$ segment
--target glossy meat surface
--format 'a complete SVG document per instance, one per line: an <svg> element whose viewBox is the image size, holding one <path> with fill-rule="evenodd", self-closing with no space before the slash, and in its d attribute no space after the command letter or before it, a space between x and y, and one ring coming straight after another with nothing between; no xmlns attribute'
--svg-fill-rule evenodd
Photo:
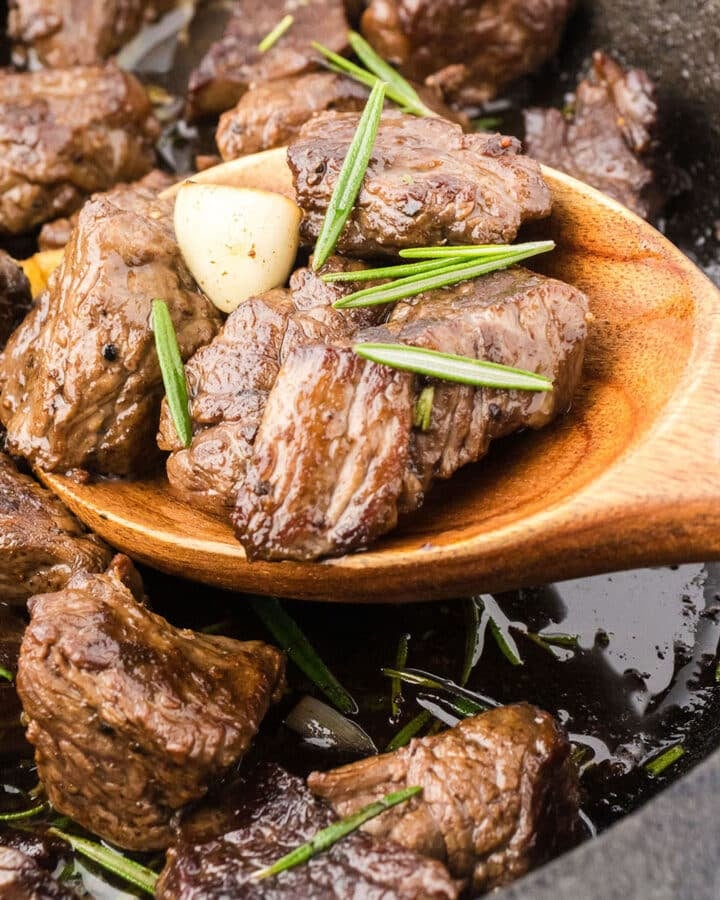
<svg viewBox="0 0 720 900"><path fill-rule="evenodd" d="M62 884L30 857L13 848L0 845L0 896L5 900L79 900L78 895L72 890Z"/></svg>
<svg viewBox="0 0 720 900"><path fill-rule="evenodd" d="M417 81L428 80L441 87L448 99L460 105L475 107L494 96L502 85L536 69L554 54L559 44L565 22L574 4L571 0L443 0L371 0L362 18L362 32L380 55L399 67L402 73Z"/></svg>
<svg viewBox="0 0 720 900"><path fill-rule="evenodd" d="M542 162L566 172L606 193L642 216L647 217L651 210L649 190L654 176L645 159L649 150L657 112L654 100L654 87L648 76L640 69L623 70L613 59L599 52L594 55L592 69L588 78L580 82L566 114L556 109L531 108L525 111L526 143L530 154Z"/></svg>
<svg viewBox="0 0 720 900"><path fill-rule="evenodd" d="M268 397L274 385L283 360L294 347L347 339L359 326L375 319L376 313L341 311L332 308L332 303L352 288L346 286L325 284L310 269L299 269L292 275L290 289L276 289L244 302L229 317L217 337L189 360L186 369L194 437L190 448L184 450L179 443L166 403L162 407L159 444L164 449L173 451L166 465L172 491L180 498L220 515L228 516L235 503L237 484L244 479L247 464ZM323 271L363 267L358 263L333 256Z"/></svg>
<svg viewBox="0 0 720 900"><path fill-rule="evenodd" d="M445 861L454 877L469 877L475 890L489 890L513 880L574 842L578 819L577 771L570 757L570 741L551 716L525 703L499 708L471 718L436 736L415 739L406 747L389 754L371 757L326 773L313 773L307 781L312 792L329 802L340 816L345 816L392 791L415 785L423 786L422 794L368 822L362 829L372 835L397 842L420 853Z"/></svg>
<svg viewBox="0 0 720 900"><path fill-rule="evenodd" d="M0 69L0 234L21 234L46 221L73 213L92 192L106 190L119 181L131 181L144 175L154 165L154 145L159 129L145 91L135 78L112 65L101 67L85 67L17 73Z"/></svg>
<svg viewBox="0 0 720 900"><path fill-rule="evenodd" d="M0 250L0 352L15 328L29 310L32 302L29 281L20 267L14 259L4 251Z"/></svg>
<svg viewBox="0 0 720 900"><path fill-rule="evenodd" d="M337 244L338 252L361 256L394 254L399 248L425 246L447 243L472 244L512 241L523 222L548 216L551 206L550 192L543 179L537 162L521 154L520 144L515 138L484 134L464 134L459 126L439 118L424 119L397 112L385 112L358 199ZM307 122L288 149L288 160L293 173L298 203L304 214L300 230L304 241L312 246L318 237L341 168L360 117L354 113L324 113Z"/></svg>
<svg viewBox="0 0 720 900"><path fill-rule="evenodd" d="M29 476L19 472L9 457L0 452L0 601L21 605L34 593L61 590L71 577L82 571L103 572L110 559L110 551L97 537L86 532L79 522L55 496Z"/></svg>
<svg viewBox="0 0 720 900"><path fill-rule="evenodd" d="M176 5L176 0L82 0L9 0L8 35L14 43L14 56L21 61L28 49L32 49L41 63L49 67L65 67L73 65L89 65L103 61L129 41L145 23L153 20Z"/></svg>
<svg viewBox="0 0 720 900"><path fill-rule="evenodd" d="M46 470L82 469L103 474L126 475L146 470L160 460L154 437L164 390L151 327L152 299L160 298L167 301L176 331L183 360L212 339L220 325L220 315L198 290L179 252L172 224L173 201L159 200L154 189L141 183L96 196L83 207L60 267L54 272L47 291L13 336L0 360L0 419L6 425L10 450Z"/></svg>
<svg viewBox="0 0 720 900"><path fill-rule="evenodd" d="M101 837L127 849L158 849L171 843L170 819L176 810L204 796L212 781L223 774L246 753L270 704L280 698L284 684L284 657L278 650L258 641L242 642L175 628L143 604L139 577L126 557L116 556L105 574L78 574L63 591L35 596L30 602L31 621L23 638L17 683L40 776L53 806Z"/></svg>
<svg viewBox="0 0 720 900"><path fill-rule="evenodd" d="M260 898L278 900L292 896L317 900L347 900L348 896L370 900L394 900L398 898L433 900L450 900L458 895L459 885L451 879L443 866L387 841L377 841L357 831L301 866L259 883L248 879L255 870L270 864L336 820L330 808L314 799L302 780L269 763L261 763L223 794L212 808L198 810L184 821L177 843L171 849L155 895L161 900L219 900L223 898Z"/></svg>
<svg viewBox="0 0 720 900"><path fill-rule="evenodd" d="M212 45L198 67L190 76L188 102L191 115L198 116L220 113L234 106L249 88L260 83L319 69L321 57L311 48L311 41L318 41L337 53L346 51L348 25L342 0L271 0L259 4L254 0L235 0L231 15L222 38ZM295 17L292 26L274 46L262 53L257 46L288 13Z"/></svg>

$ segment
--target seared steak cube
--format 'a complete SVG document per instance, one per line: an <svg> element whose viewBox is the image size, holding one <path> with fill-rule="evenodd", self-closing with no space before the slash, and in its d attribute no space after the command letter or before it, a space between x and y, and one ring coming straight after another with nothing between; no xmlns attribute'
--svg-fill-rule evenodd
<svg viewBox="0 0 720 900"><path fill-rule="evenodd" d="M484 134L464 134L459 126L439 118L421 118L397 112L385 112L383 117L361 191L336 246L339 252L360 256L394 254L401 248L449 243L472 244L512 241L523 222L548 216L551 206L550 192L543 179L537 162L520 154L520 144L515 138ZM347 151L360 120L356 113L324 113L309 120L289 147L288 158L293 174L298 203L304 213L300 232L307 244L316 242Z"/></svg>
<svg viewBox="0 0 720 900"><path fill-rule="evenodd" d="M49 220L73 213L92 192L106 190L119 181L130 181L141 177L152 167L158 127L145 91L135 78L112 65L101 67L78 67L22 73L0 70L0 234L19 234Z"/></svg>
<svg viewBox="0 0 720 900"><path fill-rule="evenodd" d="M59 590L77 573L85 571L98 572L104 571L110 559L110 551L98 538L86 532L77 520L52 493L43 488L30 477L19 472L9 457L0 452L0 599L8 603L22 604L35 593Z"/></svg>
<svg viewBox="0 0 720 900"><path fill-rule="evenodd" d="M31 619L22 643L17 684L28 723L27 737L34 746L38 772L53 806L99 836L127 849L153 849L166 847L171 840L170 819L175 811L204 795L213 780L224 773L245 754L270 704L279 698L284 684L284 658L278 650L258 641L244 642L177 629L143 605L139 577L126 557L117 556L105 574L79 574L60 592L35 596L29 603Z"/></svg>
<svg viewBox="0 0 720 900"><path fill-rule="evenodd" d="M29 310L32 301L29 281L20 266L5 252L0 249L0 352L15 328Z"/></svg>
<svg viewBox="0 0 720 900"><path fill-rule="evenodd" d="M173 201L158 199L154 190L140 182L95 197L83 207L59 268L53 273L48 290L15 333L0 361L0 419L6 425L10 451L49 471L80 468L99 473L123 475L145 470L160 460L154 438L164 390L151 327L151 307L154 297L167 301L176 330L183 360L210 341L220 326L220 314L198 290L183 260L175 239L172 220Z"/></svg>
<svg viewBox="0 0 720 900"><path fill-rule="evenodd" d="M176 0L96 0L9 0L8 35L14 43L14 57L22 63L28 49L32 49L43 64L49 67L65 67L73 65L89 65L103 61L129 41L145 23L176 6Z"/></svg>
<svg viewBox="0 0 720 900"><path fill-rule="evenodd" d="M552 717L527 703L496 709L466 720L437 736L414 739L408 746L394 752L368 758L326 773L314 772L307 781L312 792L329 802L339 815L346 816L390 792L419 784L423 793L369 821L362 829L378 838L389 839L417 852L442 860L455 877L470 878L474 891L485 891L507 883L526 873L532 866L554 856L575 840L578 823L577 771L570 757L570 741Z"/></svg>
<svg viewBox="0 0 720 900"><path fill-rule="evenodd" d="M559 44L564 24L574 4L573 0L444 0L371 0L362 18L362 31L381 56L398 66L403 74L417 81L427 80L440 86L449 100L462 106L476 107L496 94L499 88L515 78L533 71L554 54Z"/></svg>
<svg viewBox="0 0 720 900"><path fill-rule="evenodd" d="M217 900L224 898L258 898L278 900L292 896L317 900L344 900L348 898L450 900L458 896L460 884L452 880L442 864L425 858L391 841L377 841L362 832L353 833L302 865L261 882L251 880L252 874L313 837L337 818L328 806L314 798L301 779L273 764L260 763L222 793L213 804L184 818L178 840L168 851L166 865L157 886L156 897L160 900Z"/></svg>
<svg viewBox="0 0 720 900"><path fill-rule="evenodd" d="M11 847L0 846L0 896L5 900L79 900L79 895L55 879L52 874L40 866L34 859Z"/></svg>
<svg viewBox="0 0 720 900"><path fill-rule="evenodd" d="M233 107L249 88L263 82L305 73L320 68L321 58L310 45L316 40L339 54L347 49L348 24L342 0L266 0L260 4L253 0L235 0L231 15L222 38L212 46L198 67L191 75L189 83L189 109L192 116L217 114ZM258 45L287 14L294 16L292 26L274 46L262 53Z"/></svg>
<svg viewBox="0 0 720 900"><path fill-rule="evenodd" d="M559 169L603 191L646 218L650 211L648 191L654 175L644 160L649 148L657 111L653 97L654 85L641 69L624 70L608 56L599 52L594 54L592 70L588 78L579 83L567 113L554 109L531 108L525 111L525 127L528 152L542 162Z"/></svg>

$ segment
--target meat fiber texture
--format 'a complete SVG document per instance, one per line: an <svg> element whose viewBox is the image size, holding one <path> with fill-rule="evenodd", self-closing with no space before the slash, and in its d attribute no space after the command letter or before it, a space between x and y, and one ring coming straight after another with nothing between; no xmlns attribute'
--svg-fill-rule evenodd
<svg viewBox="0 0 720 900"><path fill-rule="evenodd" d="M22 644L16 683L28 722L27 737L34 746L38 773L53 807L100 837L128 849L144 850L165 848L171 841L170 819L179 808L204 796L210 785L246 753L270 704L280 699L284 685L284 657L280 651L259 641L244 642L177 629L144 606L140 578L126 557L116 556L105 574L77 574L63 591L35 596L29 603L31 619Z"/></svg>
<svg viewBox="0 0 720 900"><path fill-rule="evenodd" d="M184 361L213 338L221 324L220 314L200 292L184 263L174 235L171 200L159 200L153 184L126 185L93 198L82 209L60 265L52 275L48 286L0 356L0 418L7 430L7 443L10 451L49 471L80 469L100 474L128 475L148 470L161 459L154 440L164 391L151 323L152 300L161 297L168 305Z"/></svg>
<svg viewBox="0 0 720 900"><path fill-rule="evenodd" d="M108 189L118 182L139 179L154 165L154 144L160 130L144 88L134 77L109 63L105 67L93 66L19 73L0 69L0 234L21 234L47 221L73 213L91 193Z"/></svg>
<svg viewBox="0 0 720 900"><path fill-rule="evenodd" d="M156 896L162 900L219 900L230 897L281 900L290 896L320 900L347 900L348 896L368 900L455 900L461 884L452 879L443 865L386 840L379 841L356 831L310 861L262 882L252 881L252 874L308 840L337 819L328 806L314 798L301 779L270 763L259 763L245 771L217 797L184 818L177 841L168 852L166 866L158 882Z"/></svg>
<svg viewBox="0 0 720 900"><path fill-rule="evenodd" d="M470 879L473 890L484 891L506 884L526 873L534 865L554 856L576 840L578 821L577 773L571 758L568 738L550 715L525 703L501 708L471 718L436 736L415 739L406 747L385 755L371 757L325 773L312 773L307 784L316 795L329 802L339 815L347 816L390 792L409 786L422 786L422 794L368 822L362 829L377 838L391 840L417 852L444 861L453 876Z"/></svg>

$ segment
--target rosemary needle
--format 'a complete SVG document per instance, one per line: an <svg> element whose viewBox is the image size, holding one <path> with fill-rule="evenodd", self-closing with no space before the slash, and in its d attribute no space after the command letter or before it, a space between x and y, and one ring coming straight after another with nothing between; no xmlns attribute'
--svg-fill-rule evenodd
<svg viewBox="0 0 720 900"><path fill-rule="evenodd" d="M447 257L488 257L501 256L507 254L535 250L539 253L549 251L555 248L555 242L550 240L512 244L455 245L446 245L430 247L406 248L399 251L399 257L406 259L417 259L422 260L443 259Z"/></svg>
<svg viewBox="0 0 720 900"><path fill-rule="evenodd" d="M350 214L361 188L374 145L380 123L385 95L386 86L384 82L378 82L373 88L357 127L344 161L327 210L314 252L313 268L316 272L332 253Z"/></svg>
<svg viewBox="0 0 720 900"><path fill-rule="evenodd" d="M259 52L264 53L273 47L278 41L291 27L294 21L294 16L288 13L260 42L257 48Z"/></svg>
<svg viewBox="0 0 720 900"><path fill-rule="evenodd" d="M86 857L110 872L149 894L154 896L155 888L158 877L155 872L126 857L120 853L95 842L63 832L55 828L49 828L47 832L67 842L72 847L74 851Z"/></svg>
<svg viewBox="0 0 720 900"><path fill-rule="evenodd" d="M552 382L543 376L524 370L472 358L396 343L359 343L354 345L354 351L363 358L393 368L443 380L478 387L487 387L512 390L552 391Z"/></svg>
<svg viewBox="0 0 720 900"><path fill-rule="evenodd" d="M192 426L190 418L187 388L184 368L173 323L166 303L161 300L154 300L152 304L152 326L161 372L171 416L178 436L185 447L189 447L192 440Z"/></svg>
<svg viewBox="0 0 720 900"><path fill-rule="evenodd" d="M682 744L676 744L667 749L658 756L646 763L644 767L648 773L653 777L657 777L663 773L668 767L672 765L684 755L685 750Z"/></svg>
<svg viewBox="0 0 720 900"><path fill-rule="evenodd" d="M346 282L357 282L393 278L397 278L436 271L439 267L439 260L433 259L420 262L414 262L402 265L384 266L380 268L337 272L331 272L321 276L321 280L327 283ZM449 256L445 262L447 266L462 263L463 259L459 256L455 258Z"/></svg>
<svg viewBox="0 0 720 900"><path fill-rule="evenodd" d="M256 872L250 877L254 880L261 880L281 873L304 863L316 855L328 849L340 840L358 829L366 822L393 807L408 800L422 791L421 786L413 786L387 795L345 818L316 833L312 839L284 856L271 865Z"/></svg>

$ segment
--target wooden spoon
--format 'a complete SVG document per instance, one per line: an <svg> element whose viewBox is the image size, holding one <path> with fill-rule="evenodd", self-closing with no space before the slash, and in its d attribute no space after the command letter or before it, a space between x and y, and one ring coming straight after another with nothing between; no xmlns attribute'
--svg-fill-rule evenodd
<svg viewBox="0 0 720 900"><path fill-rule="evenodd" d="M690 261L647 223L601 193L559 172L544 170L554 195L554 215L534 229L538 236L555 239L558 250L542 258L542 270L577 285L589 295L595 319L591 327L583 381L571 413L550 428L497 441L488 457L435 488L424 508L368 552L319 563L249 563L228 526L170 497L164 477L135 482L105 482L81 485L58 475L39 474L85 523L117 548L160 570L235 590L330 601L390 602L442 598L503 589L636 566L720 558L720 293Z"/></svg>

